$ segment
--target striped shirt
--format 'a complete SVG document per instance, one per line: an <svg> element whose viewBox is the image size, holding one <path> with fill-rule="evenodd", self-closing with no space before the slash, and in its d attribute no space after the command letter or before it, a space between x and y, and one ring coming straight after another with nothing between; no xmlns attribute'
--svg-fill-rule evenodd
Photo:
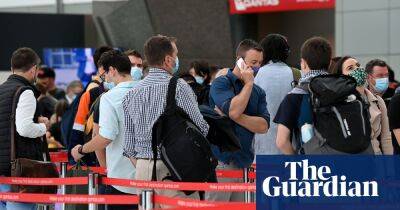
<svg viewBox="0 0 400 210"><path fill-rule="evenodd" d="M154 123L161 115L163 113L166 106L167 91L169 82L172 77L167 71L161 69L151 68L148 76L138 83L138 85L128 92L123 101L123 107L125 115L124 126L125 143L124 144L124 154L126 157L141 158L152 158L153 154L151 145L152 139L152 128ZM183 80L179 79L177 84L176 93L176 99L177 105L185 111L193 122L197 125L205 137L207 135L209 127L200 112L196 97L190 86Z"/></svg>

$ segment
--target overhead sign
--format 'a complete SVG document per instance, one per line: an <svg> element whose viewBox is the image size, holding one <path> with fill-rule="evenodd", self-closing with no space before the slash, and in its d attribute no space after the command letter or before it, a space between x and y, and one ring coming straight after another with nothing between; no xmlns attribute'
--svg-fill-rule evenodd
<svg viewBox="0 0 400 210"><path fill-rule="evenodd" d="M318 9L330 9L335 7L335 0L229 0L230 6L230 14L257 13L268 12L285 11L305 10Z"/></svg>

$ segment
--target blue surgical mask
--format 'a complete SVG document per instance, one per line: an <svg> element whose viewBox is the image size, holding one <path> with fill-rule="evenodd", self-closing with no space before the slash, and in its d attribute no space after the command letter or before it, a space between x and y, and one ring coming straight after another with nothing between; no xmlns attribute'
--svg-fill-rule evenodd
<svg viewBox="0 0 400 210"><path fill-rule="evenodd" d="M174 73L178 72L179 66L179 61L178 57L176 57L175 64L175 66L172 70L172 74L176 74Z"/></svg>
<svg viewBox="0 0 400 210"><path fill-rule="evenodd" d="M132 78L134 81L138 81L141 80L143 75L142 70L141 68L134 66L136 67L131 67L131 71L130 73L132 77Z"/></svg>
<svg viewBox="0 0 400 210"><path fill-rule="evenodd" d="M260 68L261 67L252 67L252 69L254 72L254 74L257 74Z"/></svg>
<svg viewBox="0 0 400 210"><path fill-rule="evenodd" d="M375 83L375 88L377 92L381 94L385 93L385 92L388 88L389 84L389 80L386 76L386 78L381 78L375 79L376 85Z"/></svg>
<svg viewBox="0 0 400 210"><path fill-rule="evenodd" d="M71 97L72 101L75 100L76 96L77 98L77 94L72 95L72 99Z"/></svg>
<svg viewBox="0 0 400 210"><path fill-rule="evenodd" d="M195 79L198 84L202 85L204 82L204 78L200 76L195 76Z"/></svg>
<svg viewBox="0 0 400 210"><path fill-rule="evenodd" d="M105 82L107 81L103 82L103 85L106 90L110 90L115 87L115 83L113 82Z"/></svg>

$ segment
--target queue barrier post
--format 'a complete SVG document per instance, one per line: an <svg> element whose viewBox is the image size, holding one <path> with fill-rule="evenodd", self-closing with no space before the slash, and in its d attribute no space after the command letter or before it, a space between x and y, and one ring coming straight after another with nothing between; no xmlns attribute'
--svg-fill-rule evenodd
<svg viewBox="0 0 400 210"><path fill-rule="evenodd" d="M243 175L244 183L249 183L248 170L248 168L244 168L243 171ZM247 191L244 192L245 203L251 203L251 192Z"/></svg>
<svg viewBox="0 0 400 210"><path fill-rule="evenodd" d="M39 209L41 209L41 210L50 210L50 208L49 205L46 204L43 204L42 206L39 205ZM42 207L40 208L40 207Z"/></svg>
<svg viewBox="0 0 400 210"><path fill-rule="evenodd" d="M250 195L250 202L256 202L256 196L255 192L251 192ZM252 173L256 172L255 171L254 167L250 167L248 170L248 174ZM253 179L249 178L249 183L254 183L255 181L255 179Z"/></svg>
<svg viewBox="0 0 400 210"><path fill-rule="evenodd" d="M97 173L89 173L88 176L88 189L89 195L97 195L98 193L98 191L99 177ZM90 203L88 206L88 210L96 210L98 209L98 205L93 203Z"/></svg>
<svg viewBox="0 0 400 210"><path fill-rule="evenodd" d="M67 174L66 176L67 172L67 164L66 162L62 162L61 165L61 178L66 178ZM61 185L61 195L66 195L66 185ZM62 203L61 206L61 210L65 210L66 208L66 207L65 203Z"/></svg>
<svg viewBox="0 0 400 210"><path fill-rule="evenodd" d="M152 190L143 190L141 193L139 203L141 207L140 209L143 210L150 210L154 208L154 191Z"/></svg>

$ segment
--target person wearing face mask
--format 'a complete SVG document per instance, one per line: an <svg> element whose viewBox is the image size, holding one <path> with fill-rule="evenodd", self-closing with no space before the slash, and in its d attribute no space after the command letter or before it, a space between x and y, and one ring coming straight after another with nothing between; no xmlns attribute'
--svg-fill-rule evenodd
<svg viewBox="0 0 400 210"><path fill-rule="evenodd" d="M252 147L254 136L256 133L260 134L268 132L270 116L267 109L266 96L265 92L258 85L254 84L254 70L259 67L262 61L263 54L263 50L256 42L249 40L244 40L239 44L238 49L240 56L233 69L229 69L226 75L216 78L212 83L210 91L210 107L214 109L221 115L229 117L234 123L234 132L240 141L241 147L241 151L231 152L221 152L217 146L212 145L213 152L219 163L216 169L236 170L250 167L254 159L254 153ZM226 193L218 192L207 192L205 198L210 201L244 201L243 193L230 192ZM243 179L218 179L218 182L243 182Z"/></svg>
<svg viewBox="0 0 400 210"><path fill-rule="evenodd" d="M367 72L368 76L368 89L375 94L380 96L381 98L383 95L387 90L389 86L389 70L388 66L385 61L379 59L375 59L370 61L366 64L365 71Z"/></svg>
<svg viewBox="0 0 400 210"><path fill-rule="evenodd" d="M246 52L258 45L254 40L250 39L243 39L238 45L236 49L236 61L237 61L241 58L245 58L246 56ZM251 67L255 76L256 76L263 61L263 48L262 47L258 47L259 52L262 52L261 54L257 53L250 56L245 60L245 63ZM219 70L215 77L218 77L223 76L227 74L229 70L229 68L221 68L223 69Z"/></svg>
<svg viewBox="0 0 400 210"><path fill-rule="evenodd" d="M157 181L164 181L169 174L169 170L161 159L153 160L152 143L152 129L154 124L164 111L166 104L168 87L171 77L178 71L179 65L177 43L175 38L158 35L150 38L145 42L144 49L145 58L149 66L149 73L146 77L127 93L122 103L125 116L124 125L125 141L123 154L130 159L136 170L135 179L148 181L152 180L153 165L156 164L157 172ZM197 103L195 94L187 83L182 79L178 79L176 89L176 103L188 116L199 129L204 136L207 135L209 127L201 114ZM182 197L199 198L198 194L185 195L182 191L168 190L156 190L155 191L158 195L162 195L170 197ZM165 208L165 204L160 207ZM159 209L159 206L154 207Z"/></svg>
<svg viewBox="0 0 400 210"><path fill-rule="evenodd" d="M135 50L128 50L123 53L128 56L131 64L131 73L132 78L134 81L138 81L142 79L143 77L143 64L142 55L138 52Z"/></svg>
<svg viewBox="0 0 400 210"><path fill-rule="evenodd" d="M113 50L113 48L107 46L103 46L95 50L93 57L94 64L98 70L95 76L93 76L92 82L88 84L83 94L77 100L78 105L77 110L74 117L74 121L71 133L68 138L64 138L67 147L69 152L77 145L83 143L91 138L94 131L93 124L93 119L89 117L92 106L98 97L108 89L110 89L112 85L109 83L105 82L105 70L100 66L97 63L103 53ZM83 158L83 162L87 165L92 166L97 166L98 164L97 158L95 154L90 154L92 155L87 155ZM75 162L71 155L69 158L70 164L74 164ZM99 156L104 156L97 152Z"/></svg>
<svg viewBox="0 0 400 210"><path fill-rule="evenodd" d="M82 93L83 89L83 85L81 81L77 80L75 80L68 84L66 91L66 99L69 105L70 104L71 104L78 95Z"/></svg>
<svg viewBox="0 0 400 210"><path fill-rule="evenodd" d="M271 115L271 118L274 118L281 102L287 94L287 93L291 91L293 83L299 79L300 71L289 67L286 63L290 51L289 49L289 45L286 38L279 34L270 34L263 39L260 44L262 46L264 53L263 63L255 79L255 84L259 85L266 93L267 97L267 108ZM270 155L281 154L281 152L277 147L275 142L277 130L277 124L271 122L271 126L268 133L264 134L256 134L254 148L256 154L266 154ZM298 76L296 79L296 73Z"/></svg>
<svg viewBox="0 0 400 210"><path fill-rule="evenodd" d="M110 89L100 97L100 105L99 134L83 145L76 145L72 150L72 155L76 161L80 159L87 154L99 150L106 149L106 153L107 177L111 178L128 179L134 179L135 169L127 157L123 157L124 131L124 112L122 106L122 102L125 94L137 84L137 81L133 81L130 73L131 65L127 56L117 50L113 50L103 54L98 62L105 70L105 79ZM105 194L123 195L126 194L135 194L135 189L131 188L116 186L106 186ZM129 210L137 209L137 206L127 205L107 205L108 209Z"/></svg>
<svg viewBox="0 0 400 210"><path fill-rule="evenodd" d="M209 94L211 78L210 73L210 68L209 64L205 61L195 61L190 64L190 68L188 73L194 77L199 90L198 92L195 91L196 95L198 95L197 99L200 106L201 105L208 105L209 103ZM198 89L197 88L196 86L192 85L191 85L194 90Z"/></svg>
<svg viewBox="0 0 400 210"><path fill-rule="evenodd" d="M0 128L2 131L0 134L1 143L0 144L0 149L2 152L0 158L0 176L10 176L11 170L10 160L11 156L10 143L10 137L12 133L12 128L11 124L15 123L15 139L18 146L16 149L16 158L25 158L43 161L43 143L41 139L46 133L49 127L49 120L44 117L40 117L37 111L37 99L40 94L34 85L36 82L40 60L38 56L31 48L20 48L13 52L11 59L11 69L13 74L8 77L7 81L0 85ZM4 202L0 202L0 209L36 209L36 204L30 203ZM0 184L0 192L10 192L10 185ZM13 111L13 105L14 97L16 97L17 104ZM14 96L21 87L19 95ZM15 111L15 117L10 115Z"/></svg>
<svg viewBox="0 0 400 210"><path fill-rule="evenodd" d="M357 90L366 103L369 104L369 109L371 128L371 143L375 154L377 155L381 154L388 155L393 155L393 150L392 139L389 126L389 121L387 112L387 108L383 99L378 95L368 89L367 86L376 86L377 82L373 83L374 77L376 75L368 75L367 71L360 67L359 62L355 58L348 56L344 56L337 61L333 69L333 73L339 74L348 75L354 78L357 82ZM378 90L383 94L385 87L379 85L373 90Z"/></svg>
<svg viewBox="0 0 400 210"><path fill-rule="evenodd" d="M209 84L210 79L209 74L210 73L209 64L205 61L193 61L190 65L189 71L188 73L194 77L197 83L201 85L205 85Z"/></svg>

